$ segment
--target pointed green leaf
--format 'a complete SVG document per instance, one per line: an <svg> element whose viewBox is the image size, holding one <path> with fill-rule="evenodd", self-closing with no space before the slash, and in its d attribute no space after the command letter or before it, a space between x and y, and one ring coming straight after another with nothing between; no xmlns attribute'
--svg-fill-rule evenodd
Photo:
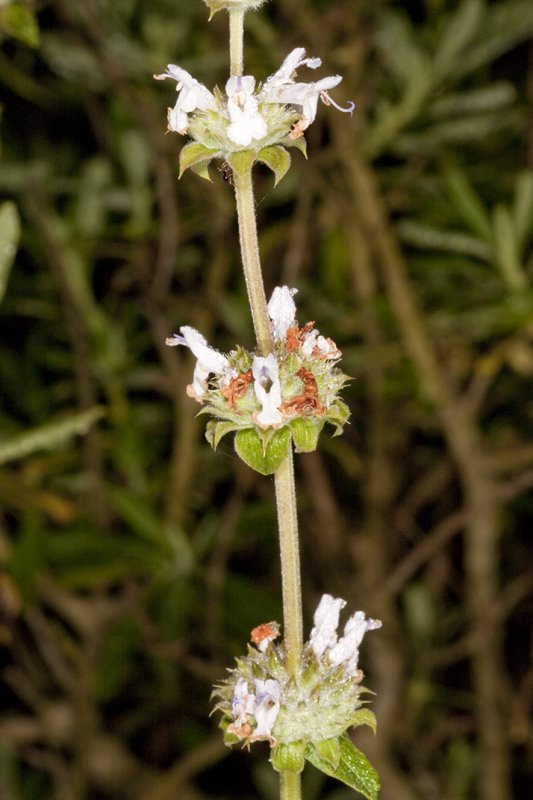
<svg viewBox="0 0 533 800"><path fill-rule="evenodd" d="M87 411L75 414L60 421L41 426L15 436L9 440L0 444L0 464L21 458L40 450L52 450L61 446L73 435L85 434L94 423L104 415L104 408L96 407Z"/></svg>
<svg viewBox="0 0 533 800"><path fill-rule="evenodd" d="M287 456L291 442L291 434L289 428L283 427L272 434L266 446L256 428L241 430L235 435L235 449L240 458L252 468L264 475L273 474Z"/></svg>
<svg viewBox="0 0 533 800"><path fill-rule="evenodd" d="M475 39L471 43L470 47L463 51L462 57L456 60L453 70L450 74L456 79L479 69L482 65L495 61L499 56L513 49L518 44L530 38L533 31L533 5L530 0L515 0L511 2L503 2L491 4L485 4L483 11L483 23L478 28Z"/></svg>
<svg viewBox="0 0 533 800"><path fill-rule="evenodd" d="M306 139L302 136L298 137L300 138L294 139L285 139L284 142L285 146L289 146L295 148L301 152L306 159L307 157L307 143Z"/></svg>
<svg viewBox="0 0 533 800"><path fill-rule="evenodd" d="M242 175L246 175L249 173L256 158L256 152L252 150L244 150L236 152L227 155L227 162L233 171L236 177Z"/></svg>
<svg viewBox="0 0 533 800"><path fill-rule="evenodd" d="M214 15L220 11L228 7L228 4L226 0L205 0L207 5L210 10L210 14L208 20L210 22Z"/></svg>
<svg viewBox="0 0 533 800"><path fill-rule="evenodd" d="M370 727L374 734L376 733L377 724L375 715L369 708L359 708L354 714L351 719L351 725L354 727L365 725Z"/></svg>
<svg viewBox="0 0 533 800"><path fill-rule="evenodd" d="M521 250L530 232L533 228L533 171L527 171L520 174L516 182L513 209L513 214L514 224Z"/></svg>
<svg viewBox="0 0 533 800"><path fill-rule="evenodd" d="M346 784L361 794L369 800L377 800L380 785L377 773L364 754L355 747L347 735L343 735L338 738L340 753L339 765L336 769L332 768L330 762L321 756L315 744L311 743L307 746L305 754L307 760L324 773Z"/></svg>
<svg viewBox="0 0 533 800"><path fill-rule="evenodd" d="M438 44L433 64L436 73L440 76L446 75L456 64L458 58L477 33L482 16L485 12L484 4L479 0L463 0L457 10L451 15Z"/></svg>
<svg viewBox="0 0 533 800"><path fill-rule="evenodd" d="M18 212L14 203L8 201L3 203L0 207L0 302L2 301L6 288L11 267L15 257L17 245L20 237L20 224Z"/></svg>
<svg viewBox="0 0 533 800"><path fill-rule="evenodd" d="M399 222L397 229L403 241L425 250L442 250L467 255L492 263L493 257L493 248L487 243L474 236L458 231L427 225L414 220L407 220Z"/></svg>
<svg viewBox="0 0 533 800"><path fill-rule="evenodd" d="M345 402L339 398L337 398L327 411L325 416L325 420L336 427L336 430L332 436L337 436L343 433L343 427L349 419L350 413L349 408Z"/></svg>
<svg viewBox="0 0 533 800"><path fill-rule="evenodd" d="M186 170L193 167L197 167L197 173L204 177L207 170L207 165L212 158L216 157L218 151L212 150L197 142L190 142L181 149L179 161L180 165L179 179ZM204 165L202 168L202 161Z"/></svg>
<svg viewBox="0 0 533 800"><path fill-rule="evenodd" d="M339 765L341 757L341 750L339 740L338 738L332 738L312 743L312 744L320 758L328 763L334 771Z"/></svg>
<svg viewBox="0 0 533 800"><path fill-rule="evenodd" d="M296 452L312 452L316 450L319 436L323 423L307 418L301 417L293 420L290 424L291 430Z"/></svg>
<svg viewBox="0 0 533 800"><path fill-rule="evenodd" d="M211 420L207 423L205 435L207 440L213 449L216 450L221 439L227 434L235 430L238 430L240 426L231 421L223 421Z"/></svg>
<svg viewBox="0 0 533 800"><path fill-rule="evenodd" d="M257 155L257 160L262 162L274 172L275 176L275 185L277 185L289 169L291 161L290 155L284 147L277 145L262 148Z"/></svg>
<svg viewBox="0 0 533 800"><path fill-rule="evenodd" d="M463 219L473 232L486 242L490 242L492 238L492 229L489 216L482 201L464 173L455 167L446 167L443 172L450 198L456 206Z"/></svg>
<svg viewBox="0 0 533 800"><path fill-rule="evenodd" d="M208 169L210 161L206 160L207 161L202 161L197 164L191 165L191 170L200 177L205 180L212 182Z"/></svg>
<svg viewBox="0 0 533 800"><path fill-rule="evenodd" d="M274 769L279 772L288 771L299 773L303 770L305 761L305 744L302 740L286 744L281 743L272 749L270 760Z"/></svg>
<svg viewBox="0 0 533 800"><path fill-rule="evenodd" d="M518 240L517 234L508 208L502 205L496 205L493 215L494 234L497 262L505 282L510 289L515 291L524 289L527 283L526 277L520 262Z"/></svg>
<svg viewBox="0 0 533 800"><path fill-rule="evenodd" d="M27 6L20 3L13 3L5 7L0 9L0 30L18 39L31 47L37 47L39 44L40 36L37 21L34 14Z"/></svg>

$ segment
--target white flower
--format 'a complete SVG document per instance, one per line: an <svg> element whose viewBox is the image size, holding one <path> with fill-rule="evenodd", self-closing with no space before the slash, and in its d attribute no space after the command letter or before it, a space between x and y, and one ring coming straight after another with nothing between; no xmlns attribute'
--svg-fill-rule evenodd
<svg viewBox="0 0 533 800"><path fill-rule="evenodd" d="M246 147L254 140L259 140L266 136L268 132L267 124L259 111L257 98L253 94L255 86L255 79L251 76L242 76L238 77L231 77L226 84L226 91L228 98L228 110L231 122L227 129L227 137L236 144Z"/></svg>
<svg viewBox="0 0 533 800"><path fill-rule="evenodd" d="M344 635L330 650L328 656L331 663L336 666L344 662L346 673L352 676L356 674L358 665L359 647L366 632L369 630L380 628L382 624L380 620L376 620L371 618L366 619L365 615L363 611L358 611L348 619L344 629Z"/></svg>
<svg viewBox="0 0 533 800"><path fill-rule="evenodd" d="M326 653L329 661L334 667L344 664L346 675L356 676L358 665L359 647L366 631L382 627L381 621L370 618L366 619L364 612L358 611L349 618L344 629L344 636L338 640L337 632L340 611L346 604L342 598L334 598L326 593L321 599L314 616L314 627L311 632L310 639L310 645L318 660Z"/></svg>
<svg viewBox="0 0 533 800"><path fill-rule="evenodd" d="M280 425L283 421L283 416L280 410L281 400L281 386L279 376L279 367L275 355L271 352L267 357L254 356L252 366L252 373L254 380L254 388L257 399L262 407L261 412L254 412L254 421L263 428Z"/></svg>
<svg viewBox="0 0 533 800"><path fill-rule="evenodd" d="M272 733L272 728L278 715L280 707L280 687L278 682L269 678L268 680L255 680L256 702L254 714L256 721L256 727L254 730L254 737L271 737Z"/></svg>
<svg viewBox="0 0 533 800"><path fill-rule="evenodd" d="M232 371L226 356L209 346L204 336L192 327L182 326L180 330L182 335L175 334L171 337L167 338L165 343L170 346L183 345L188 346L197 359L197 363L194 371L193 382L187 389L188 394L195 399L201 401L207 390L207 379L211 373L218 375L231 375Z"/></svg>
<svg viewBox="0 0 533 800"><path fill-rule="evenodd" d="M174 108L168 108L168 130L177 132L185 135L188 125L188 114L196 110L205 111L216 108L214 95L202 84L195 79L185 70L175 65L169 64L164 74L154 75L155 80L173 79L177 81L176 91L180 94Z"/></svg>
<svg viewBox="0 0 533 800"><path fill-rule="evenodd" d="M326 105L332 104L339 110L349 113L353 112L355 104L351 102L347 108L343 108L336 104L328 95L328 91L338 85L343 78L338 75L326 77L316 82L306 83L294 83L294 71L302 64L314 69L321 65L320 58L305 58L305 48L296 48L286 58L278 71L268 78L259 94L259 100L266 103L280 103L302 107L302 118L292 131L291 138L297 138L315 120L319 98Z"/></svg>
<svg viewBox="0 0 533 800"><path fill-rule="evenodd" d="M315 356L327 360L340 359L341 353L334 342L330 339L320 335L318 329L312 329L305 336L302 346L302 352L308 357Z"/></svg>
<svg viewBox="0 0 533 800"><path fill-rule="evenodd" d="M267 307L269 316L273 325L274 338L280 341L284 341L289 328L296 325L295 317L296 311L296 307L292 297L297 293L298 289L290 289L286 286L274 288L274 290Z"/></svg>
<svg viewBox="0 0 533 800"><path fill-rule="evenodd" d="M262 93L271 91L281 86L294 82L294 73L299 66L305 65L312 69L315 69L321 66L321 59L317 57L313 58L305 58L305 48L296 48L287 55L279 69L268 78L263 87Z"/></svg>
<svg viewBox="0 0 533 800"><path fill-rule="evenodd" d="M239 678L235 686L232 704L232 711L236 727L240 728L248 722L249 715L254 713L256 704L256 698L254 694L250 692L247 682L244 678Z"/></svg>
<svg viewBox="0 0 533 800"><path fill-rule="evenodd" d="M334 598L328 594L324 594L321 599L314 615L314 626L310 635L310 641L311 647L317 659L320 659L326 650L337 643L337 629L339 622L339 618L340 610L347 604L342 598Z"/></svg>

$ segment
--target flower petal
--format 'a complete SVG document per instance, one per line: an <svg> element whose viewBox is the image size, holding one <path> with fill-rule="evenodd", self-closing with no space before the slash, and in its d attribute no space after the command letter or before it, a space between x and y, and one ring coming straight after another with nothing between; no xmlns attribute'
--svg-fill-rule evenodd
<svg viewBox="0 0 533 800"><path fill-rule="evenodd" d="M252 372L254 379L254 389L257 399L262 407L261 411L255 413L255 420L262 428L274 427L281 424L284 418L280 410L281 400L281 386L279 378L279 367L275 355L271 352L267 357L254 356L252 366Z"/></svg>
<svg viewBox="0 0 533 800"><path fill-rule="evenodd" d="M306 65L312 69L318 68L322 63L320 58L305 58L305 48L301 47L293 50L287 55L279 69L268 78L264 85L263 91L269 91L274 88L294 82L294 74L297 68L302 65Z"/></svg>
<svg viewBox="0 0 533 800"><path fill-rule="evenodd" d="M292 298L297 293L298 289L290 289L286 286L275 287L267 307L268 313L273 325L273 331L275 339L283 342L286 338L287 330L295 325L296 306Z"/></svg>
<svg viewBox="0 0 533 800"><path fill-rule="evenodd" d="M277 718L280 707L280 687L278 682L269 678L268 680L255 680L256 700L254 715L257 723L254 732L254 737L272 737L272 728Z"/></svg>
<svg viewBox="0 0 533 800"><path fill-rule="evenodd" d="M355 675L357 671L359 651L359 647L366 632L373 629L380 628L382 624L381 621L370 618L367 619L363 611L358 611L348 619L345 626L344 635L330 650L328 656L331 663L335 666L344 663L346 667L346 672L350 675Z"/></svg>
<svg viewBox="0 0 533 800"><path fill-rule="evenodd" d="M335 598L328 594L324 594L321 599L314 616L314 626L310 635L310 645L317 659L320 659L328 648L334 646L337 641L337 629L339 622L339 617L340 611L347 603L341 598Z"/></svg>

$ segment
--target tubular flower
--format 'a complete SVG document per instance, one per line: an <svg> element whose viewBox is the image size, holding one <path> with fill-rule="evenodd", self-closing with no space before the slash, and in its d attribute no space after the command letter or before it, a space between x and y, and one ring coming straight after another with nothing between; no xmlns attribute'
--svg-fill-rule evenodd
<svg viewBox="0 0 533 800"><path fill-rule="evenodd" d="M311 632L310 639L311 647L317 659L321 659L325 655L334 666L343 665L348 675L355 676L357 673L359 647L366 631L381 627L381 621L370 618L367 619L362 611L357 612L349 618L345 625L343 638L338 639L337 632L340 611L346 604L344 600L324 594L314 615L314 626Z"/></svg>
<svg viewBox="0 0 533 800"><path fill-rule="evenodd" d="M235 442L238 454L252 467L267 475L276 470L276 463L269 458L272 451L277 459L284 458L292 439L297 450L303 452L314 450L321 430L326 422L334 425L337 433L341 432L350 412L338 394L348 379L336 366L341 354L334 342L320 335L312 321L300 328L295 318L296 309L293 297L297 290L284 286L275 288L268 304L275 350L266 356L254 354L239 347L225 355L210 347L202 334L190 327L183 326L178 333L166 340L169 345L184 345L190 348L197 360L192 383L188 388L188 394L203 405L202 412L213 416L207 427L207 438L215 448L222 436L232 431L238 432Z"/></svg>
<svg viewBox="0 0 533 800"><path fill-rule="evenodd" d="M255 85L255 80L251 75L241 77L231 77L226 84L226 91L228 98L228 111L231 122L226 131L229 139L236 144L246 147L254 140L262 140L268 133L267 125L258 108L259 104L253 93Z"/></svg>
<svg viewBox="0 0 533 800"><path fill-rule="evenodd" d="M302 116L291 132L291 138L299 138L305 129L315 120L319 98L326 105L334 105L338 110L352 114L355 106L352 102L345 109L336 104L328 95L328 91L336 86L342 81L342 77L338 75L326 77L316 82L306 83L295 83L294 74L298 67L304 65L314 70L321 65L321 58L305 58L305 48L296 48L286 57L279 70L268 78L259 95L261 101L267 103L278 103L300 107L302 111Z"/></svg>
<svg viewBox="0 0 533 800"><path fill-rule="evenodd" d="M339 622L339 617L341 609L346 605L345 601L339 598L333 598L330 594L323 595L314 615L314 626L310 635L310 645L317 659L321 658L327 649L336 644L337 640L337 630Z"/></svg>
<svg viewBox="0 0 533 800"><path fill-rule="evenodd" d="M341 748L346 741L345 734L349 727L365 724L375 727L374 715L363 704L362 696L366 691L361 685L363 674L357 667L359 648L365 632L380 627L380 621L367 619L361 610L349 617L344 630L344 636L339 639L337 632L340 611L346 604L343 599L324 594L315 613L314 624L309 641L304 644L298 669L290 675L286 672L284 645L276 642L279 626L272 622L255 627L250 636L255 645L248 648L248 654L237 659L237 665L226 680L214 688L215 708L222 713L221 725L227 746L240 742L247 745L259 740L267 740L272 748L271 761L277 769L294 769L294 761L288 766L282 761L288 751L293 759L300 754L302 761L307 758L313 762L313 750L324 753L324 747ZM261 638L257 633L266 627L276 635Z"/></svg>
<svg viewBox="0 0 533 800"><path fill-rule="evenodd" d="M254 733L254 737L260 738L268 738L272 737L272 729L276 721L280 708L280 687L278 682L272 679L262 680L255 680L256 698L256 704L254 714L256 722L256 727Z"/></svg>
<svg viewBox="0 0 533 800"><path fill-rule="evenodd" d="M168 109L168 130L177 132L184 135L188 128L188 114L197 110L204 111L216 108L214 96L204 85L200 83L181 67L170 64L164 73L153 76L157 80L163 80L170 78L177 81L176 90L178 94L178 99L174 107Z"/></svg>
<svg viewBox="0 0 533 800"><path fill-rule="evenodd" d="M297 293L297 289L290 289L286 286L274 288L270 301L267 307L269 316L272 323L274 337L276 341L284 341L286 337L288 329L295 325L296 306L292 298Z"/></svg>
<svg viewBox="0 0 533 800"><path fill-rule="evenodd" d="M193 383L187 387L187 394L202 403L207 391L207 379L211 373L227 378L232 371L227 357L208 345L204 336L192 327L182 325L181 329L182 335L175 334L171 337L167 338L165 343L169 346L186 345L198 359L193 376Z"/></svg>
<svg viewBox="0 0 533 800"><path fill-rule="evenodd" d="M253 356L252 371L254 379L254 389L256 397L261 405L261 411L254 414L254 419L261 428L276 427L283 423L284 418L280 410L281 402L281 388L278 363L274 354L270 353L267 357Z"/></svg>

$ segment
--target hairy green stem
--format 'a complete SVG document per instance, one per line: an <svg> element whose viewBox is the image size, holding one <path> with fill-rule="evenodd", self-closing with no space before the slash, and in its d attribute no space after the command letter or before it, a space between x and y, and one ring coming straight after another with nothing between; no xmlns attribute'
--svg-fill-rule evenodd
<svg viewBox="0 0 533 800"><path fill-rule="evenodd" d="M301 777L299 773L286 771L280 773L280 800L300 800L301 796Z"/></svg>
<svg viewBox="0 0 533 800"><path fill-rule="evenodd" d="M296 498L294 478L293 455L291 449L288 456L274 473L280 544L284 617L284 627L285 663L288 674L293 675L298 669L303 642L300 566Z"/></svg>
<svg viewBox="0 0 533 800"><path fill-rule="evenodd" d="M258 243L251 169L240 172L234 171L235 193L238 217L240 243L243 268L258 348L260 354L265 355L272 351L273 346L270 322L267 309L267 305L262 276Z"/></svg>
<svg viewBox="0 0 533 800"><path fill-rule="evenodd" d="M296 499L294 476L293 454L291 449L288 456L274 474L279 533L284 617L283 633L286 656L286 668L289 675L293 675L298 668L303 642L300 566ZM251 169L233 173L243 267L259 354L265 355L273 350L273 341L262 276L258 242ZM301 800L300 774L283 771L280 775L280 800Z"/></svg>
<svg viewBox="0 0 533 800"><path fill-rule="evenodd" d="M243 41L244 19L244 9L236 7L229 9L229 27L230 49L230 76L241 76L243 73Z"/></svg>

